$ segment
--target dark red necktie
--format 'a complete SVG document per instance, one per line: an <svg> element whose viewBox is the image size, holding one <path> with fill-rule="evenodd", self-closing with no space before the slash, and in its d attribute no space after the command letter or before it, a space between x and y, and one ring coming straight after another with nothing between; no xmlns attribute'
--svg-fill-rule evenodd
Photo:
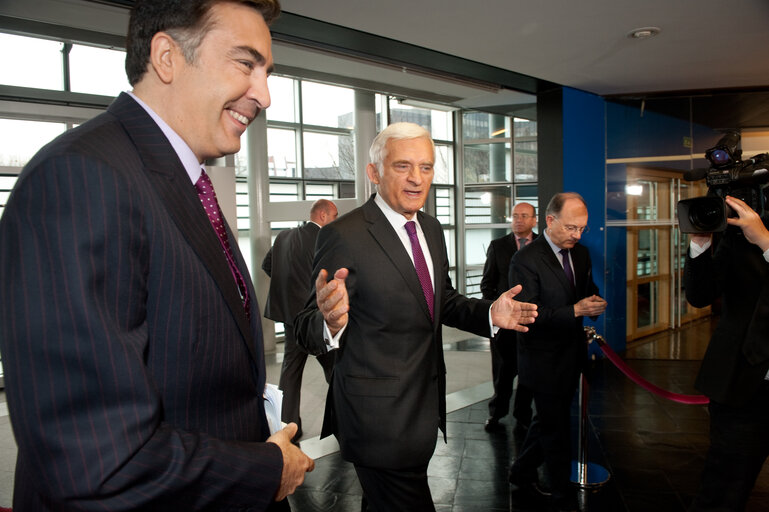
<svg viewBox="0 0 769 512"><path fill-rule="evenodd" d="M434 293L430 276L429 270L426 263L417 234L414 221L408 221L405 225L411 244L415 268L425 297L429 310L431 319L434 319Z"/></svg>
<svg viewBox="0 0 769 512"><path fill-rule="evenodd" d="M569 249L562 249L559 251L562 257L563 265L566 276L573 288L575 288L575 281L574 276L571 265L569 255Z"/></svg>
<svg viewBox="0 0 769 512"><path fill-rule="evenodd" d="M236 264L225 228L222 213L217 200L215 191L211 181L203 169L201 175L195 185L199 197L213 228L218 236L232 273L238 287L246 314L250 321L250 299L247 286L241 273Z"/></svg>

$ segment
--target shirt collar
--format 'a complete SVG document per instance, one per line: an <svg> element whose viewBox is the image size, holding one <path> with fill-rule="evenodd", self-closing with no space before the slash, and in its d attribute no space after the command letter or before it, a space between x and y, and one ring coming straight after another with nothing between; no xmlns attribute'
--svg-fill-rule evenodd
<svg viewBox="0 0 769 512"><path fill-rule="evenodd" d="M133 93L134 92L127 92L150 116L156 123L167 138L184 167L193 184L196 183L201 174L203 167L191 149L177 133L150 107Z"/></svg>

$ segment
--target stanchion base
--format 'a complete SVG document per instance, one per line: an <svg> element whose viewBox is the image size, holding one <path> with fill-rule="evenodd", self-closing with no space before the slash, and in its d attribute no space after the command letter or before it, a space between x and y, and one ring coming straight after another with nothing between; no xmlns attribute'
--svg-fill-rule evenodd
<svg viewBox="0 0 769 512"><path fill-rule="evenodd" d="M584 488L594 488L603 486L610 478L610 474L606 468L598 464L590 463L587 464L587 482L580 482L579 466L579 462L572 460L571 482L572 482Z"/></svg>

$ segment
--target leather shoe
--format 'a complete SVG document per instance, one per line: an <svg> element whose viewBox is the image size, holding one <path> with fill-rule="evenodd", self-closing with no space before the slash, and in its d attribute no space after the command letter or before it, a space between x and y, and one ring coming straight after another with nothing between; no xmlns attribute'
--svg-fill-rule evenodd
<svg viewBox="0 0 769 512"><path fill-rule="evenodd" d="M484 426L484 430L488 432L496 431L501 429L504 427L499 423L499 419L494 417L489 417L485 422Z"/></svg>

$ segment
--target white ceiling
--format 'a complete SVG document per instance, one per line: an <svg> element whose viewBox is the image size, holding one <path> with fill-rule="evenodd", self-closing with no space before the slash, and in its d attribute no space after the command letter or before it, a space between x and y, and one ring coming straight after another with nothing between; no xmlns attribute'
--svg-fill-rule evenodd
<svg viewBox="0 0 769 512"><path fill-rule="evenodd" d="M386 37L604 96L609 95L732 88L763 88L769 86L769 0L542 0L534 1L506 0L393 0L376 2L361 0L282 0L283 11ZM630 39L628 35L633 29L651 26L661 28L660 35L646 40Z"/></svg>

